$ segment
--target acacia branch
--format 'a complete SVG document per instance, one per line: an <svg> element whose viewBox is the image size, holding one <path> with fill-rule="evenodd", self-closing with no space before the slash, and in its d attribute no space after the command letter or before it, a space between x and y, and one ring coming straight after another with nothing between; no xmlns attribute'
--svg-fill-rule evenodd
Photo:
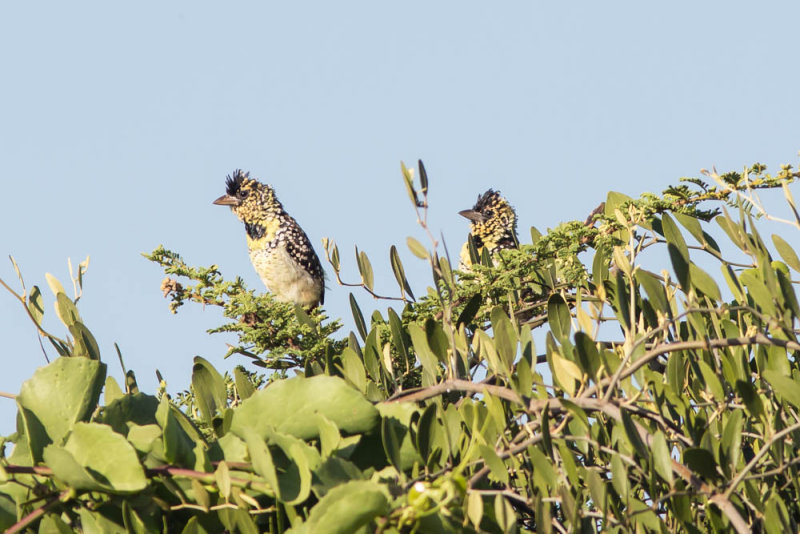
<svg viewBox="0 0 800 534"><path fill-rule="evenodd" d="M469 392L485 392L518 404L525 402L515 391L500 386L474 383L462 380L448 380L439 384L411 392L402 392L386 402L419 401L438 396L453 390ZM750 528L729 499L729 492L721 493L698 477L686 466L671 458L671 469L700 493L708 496L709 500L717 506L729 520L739 534L750 532ZM600 412L618 422L622 421L621 408L611 400L580 398L569 399L569 402L584 410ZM525 407L531 417L545 409L555 414L564 412L565 408L561 400L553 398L531 400ZM501 458L520 452L529 446L543 439L541 432L512 448L502 452ZM646 446L652 447L652 436L638 421L632 421L640 438ZM485 466L470 479L470 483L487 473L489 469ZM738 344L756 343L756 339L746 338L734 338L743 342ZM765 337L762 333L751 338ZM794 343L799 349L800 344ZM800 423L796 426L800 428Z"/></svg>
<svg viewBox="0 0 800 534"><path fill-rule="evenodd" d="M71 490L63 490L58 496L53 497L24 517L19 521L11 526L6 532L6 534L14 534L18 532L22 532L26 527L44 515L52 507L62 500L67 498Z"/></svg>
<svg viewBox="0 0 800 534"><path fill-rule="evenodd" d="M735 489L742 481L748 473L752 470L762 457L768 453L774 443L781 439L786 435L799 429L800 429L800 423L796 423L776 433L765 443L763 445L759 451L742 470L738 473L729 486L724 495L727 499Z"/></svg>
<svg viewBox="0 0 800 534"><path fill-rule="evenodd" d="M613 376L600 380L597 384L586 389L580 396L586 398L596 393L602 388L614 383L617 379L622 380L632 375L642 367L661 355L684 350L710 350L737 346L766 345L778 346L789 350L800 351L800 344L795 341L774 338L761 333L751 336L732 338L698 340L667 343L657 346L632 363L624 372L619 372Z"/></svg>

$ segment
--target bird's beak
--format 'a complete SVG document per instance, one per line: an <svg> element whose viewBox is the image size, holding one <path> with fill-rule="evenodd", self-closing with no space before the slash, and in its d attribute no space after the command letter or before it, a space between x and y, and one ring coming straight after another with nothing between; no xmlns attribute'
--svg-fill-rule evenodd
<svg viewBox="0 0 800 534"><path fill-rule="evenodd" d="M226 194L213 201L213 204L217 205L230 206L237 206L241 203L236 197Z"/></svg>
<svg viewBox="0 0 800 534"><path fill-rule="evenodd" d="M484 218L483 215L476 211L471 209L466 210L462 210L458 214L474 222L483 222Z"/></svg>

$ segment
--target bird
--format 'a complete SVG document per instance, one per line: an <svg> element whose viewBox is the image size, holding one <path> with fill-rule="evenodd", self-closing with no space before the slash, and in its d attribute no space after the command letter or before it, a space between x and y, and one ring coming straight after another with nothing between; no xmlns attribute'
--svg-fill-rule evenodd
<svg viewBox="0 0 800 534"><path fill-rule="evenodd" d="M470 221L470 235L479 258L485 249L490 256L500 250L518 248L519 244L517 236L517 214L506 198L501 195L499 191L489 189L477 198L475 205L470 209L460 211L459 214L466 218ZM460 257L460 266L462 270L470 270L472 263L469 251L469 237L467 242L462 246Z"/></svg>
<svg viewBox="0 0 800 534"><path fill-rule="evenodd" d="M226 177L226 193L212 202L216 205L229 206L238 219L244 223L251 262L263 282L278 301L289 302L308 308L314 308L324 303L324 273L319 259L307 235L292 216L287 213L277 198L273 187L250 177L250 173L238 169Z"/></svg>

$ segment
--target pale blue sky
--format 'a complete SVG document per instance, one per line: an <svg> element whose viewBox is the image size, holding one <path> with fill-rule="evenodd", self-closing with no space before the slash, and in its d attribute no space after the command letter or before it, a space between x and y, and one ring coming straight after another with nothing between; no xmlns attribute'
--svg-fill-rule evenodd
<svg viewBox="0 0 800 534"><path fill-rule="evenodd" d="M423 267L404 247L406 235L420 236L401 181L399 163L424 159L431 179L431 226L444 234L452 252L459 247L468 226L457 214L489 187L500 189L517 208L524 241L532 224L544 230L564 220L584 218L612 188L632 195L661 189L704 168L737 169L756 161L776 166L796 160L800 114L797 28L800 6L797 2L669 2L660 8L649 2L337 2L141 2L129 5L113 2L13 2L0 6L0 52L2 75L0 118L0 175L5 203L0 215L0 252L14 254L29 284L45 285L45 271L67 282L66 259L92 258L80 309L115 377L121 378L112 343L117 342L145 392L154 392L158 367L174 392L188 385L193 355L201 355L226 370L240 360L221 361L227 338L203 333L220 322L220 313L189 305L172 317L158 289L163 273L139 255L161 243L198 265L217 263L226 276L242 275L252 287L263 288L248 261L242 225L226 210L210 204L224 190L224 176L238 166L273 184L288 211L304 226L322 256L320 240L326 235L340 243L349 279L358 276L350 252L354 244L371 255L379 291L396 291L387 256L390 244L398 244L417 293L429 282ZM1 356L0 391L14 392L44 361L32 326L9 294L0 293ZM325 304L331 315L349 318L348 291L331 281ZM13 430L14 402L0 398L0 434ZM0 262L0 278L15 284L12 265ZM46 291L50 329L63 334L52 312L51 295ZM373 305L366 295L358 294L363 309Z"/></svg>

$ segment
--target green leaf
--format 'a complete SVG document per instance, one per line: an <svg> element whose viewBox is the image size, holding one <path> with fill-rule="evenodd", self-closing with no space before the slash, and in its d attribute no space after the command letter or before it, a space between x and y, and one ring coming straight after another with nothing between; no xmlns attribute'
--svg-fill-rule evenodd
<svg viewBox="0 0 800 534"><path fill-rule="evenodd" d="M116 433L108 426L102 424L81 422L76 424L64 447L52 445L45 449L44 458L48 465L53 468L55 476L62 479L76 489L90 489L103 488L116 493L132 493L141 491L146 487L148 482L135 450L124 437ZM83 475L73 476L80 472L75 469L76 465L94 482L85 487L86 479ZM67 455L74 460L74 465L67 460ZM61 452L53 454L56 450Z"/></svg>
<svg viewBox="0 0 800 534"><path fill-rule="evenodd" d="M310 493L311 487L311 466L309 462L311 447L301 441L289 436L282 438L278 434L273 437L286 456L287 464L280 466L278 473L279 483L281 487L282 500L288 504L295 505L306 501ZM317 465L319 461L318 454L315 458ZM314 448L312 454L317 454Z"/></svg>
<svg viewBox="0 0 800 534"><path fill-rule="evenodd" d="M403 438L405 435L405 429L395 420L391 418L384 418L382 421L382 427L381 434L383 447L387 457L398 471L402 471L401 449Z"/></svg>
<svg viewBox="0 0 800 534"><path fill-rule="evenodd" d="M217 441L222 451L223 455L225 461L234 462L243 462L247 461L248 451L244 441L233 434L229 432Z"/></svg>
<svg viewBox="0 0 800 534"><path fill-rule="evenodd" d="M330 490L312 509L304 526L306 532L310 533L323 532L330 534L348 534L353 533L376 518L388 514L390 510L389 503L381 485L370 481L351 481Z"/></svg>
<svg viewBox="0 0 800 534"><path fill-rule="evenodd" d="M423 368L434 376L438 378L440 370L438 364L438 360L436 356L432 351L428 343L427 337L424 330L417 323L409 323L408 329L414 349L415 353Z"/></svg>
<svg viewBox="0 0 800 534"><path fill-rule="evenodd" d="M622 272L618 270L615 273L613 284L613 307L617 317L623 328L627 330L631 329L630 304L630 300L629 287Z"/></svg>
<svg viewBox="0 0 800 534"><path fill-rule="evenodd" d="M356 250L359 270L364 284L368 289L373 290L374 288L374 276L371 264L366 253L362 251L359 253L357 247Z"/></svg>
<svg viewBox="0 0 800 534"><path fill-rule="evenodd" d="M517 352L518 341L516 333L510 319L502 308L498 306L492 309L491 316L492 327L494 336L494 344L497 351L498 355L502 361L503 367L507 374L512 368Z"/></svg>
<svg viewBox="0 0 800 534"><path fill-rule="evenodd" d="M113 401L106 406L101 415L99 422L110 425L115 431L123 435L127 435L129 423L142 426L157 423L155 415L160 403L156 397L140 393L129 395L125 395Z"/></svg>
<svg viewBox="0 0 800 534"><path fill-rule="evenodd" d="M531 243L532 244L536 244L542 236L542 234L536 227L532 226L530 227Z"/></svg>
<svg viewBox="0 0 800 534"><path fill-rule="evenodd" d="M195 401L205 422L210 424L219 411L220 412L227 406L227 392L224 379L216 369L206 360L201 357L197 356L194 359L192 378L192 385L195 395Z"/></svg>
<svg viewBox="0 0 800 534"><path fill-rule="evenodd" d="M718 377L717 373L707 362L700 360L697 363L701 371L706 389L711 392L712 395L715 400L720 402L725 399L725 393L721 382Z"/></svg>
<svg viewBox="0 0 800 534"><path fill-rule="evenodd" d="M100 360L100 352L95 338L84 324L77 320L68 326L68 328L73 337L75 349L72 356L87 357L93 360Z"/></svg>
<svg viewBox="0 0 800 534"><path fill-rule="evenodd" d="M319 428L320 442L320 450L322 458L327 458L340 446L342 439L337 426L330 420L326 417L320 414L316 414L317 424Z"/></svg>
<svg viewBox="0 0 800 534"><path fill-rule="evenodd" d="M702 293L716 301L721 301L721 294L718 286L712 277L692 262L689 266L689 277L692 286Z"/></svg>
<svg viewBox="0 0 800 534"><path fill-rule="evenodd" d="M795 271L800 273L800 260L791 246L780 236L776 234L772 234L772 239L774 246L785 263Z"/></svg>
<svg viewBox="0 0 800 534"><path fill-rule="evenodd" d="M668 250L675 274L679 282L684 289L688 291L689 283L689 267L690 261L688 248L684 239L677 226L668 213L664 213L662 219L662 226L668 245Z"/></svg>
<svg viewBox="0 0 800 534"><path fill-rule="evenodd" d="M482 495L476 491L472 491L468 493L467 502L467 510L466 508L467 515L470 521L478 531L483 516L484 505Z"/></svg>
<svg viewBox="0 0 800 534"><path fill-rule="evenodd" d="M421 259L428 259L428 252L420 242L413 237L409 236L407 239L407 245L410 251L416 256Z"/></svg>
<svg viewBox="0 0 800 534"><path fill-rule="evenodd" d="M342 484L352 480L364 480L366 476L351 462L343 459L335 455L326 458L314 471L312 487L315 494L320 498L327 494L330 490Z"/></svg>
<svg viewBox="0 0 800 534"><path fill-rule="evenodd" d="M134 534L148 534L148 532L152 532L152 530L148 528L130 504L128 500L124 500L122 503L122 511L123 521L127 532Z"/></svg>
<svg viewBox="0 0 800 534"><path fill-rule="evenodd" d="M633 202L633 199L629 196L619 192L613 191L608 192L604 208L604 214L609 217L613 217L614 213L614 210L621 208L626 202Z"/></svg>
<svg viewBox="0 0 800 534"><path fill-rule="evenodd" d="M581 484L578 474L575 455L569 447L564 441L558 441L558 447L559 455L562 462L563 470L566 474L569 481L574 487L579 487Z"/></svg>
<svg viewBox="0 0 800 534"><path fill-rule="evenodd" d="M51 290L56 298L59 293L66 294L66 292L63 287L59 280L49 273L45 273L45 277L48 284Z"/></svg>
<svg viewBox="0 0 800 534"><path fill-rule="evenodd" d="M63 292L56 293L55 310L57 315L63 324L68 327L76 323L81 321L80 315L77 308L71 299Z"/></svg>
<svg viewBox="0 0 800 534"><path fill-rule="evenodd" d="M419 175L420 183L420 191L423 195L427 195L428 189L428 179L426 170L421 159L418 162L418 166L420 177Z"/></svg>
<svg viewBox="0 0 800 534"><path fill-rule="evenodd" d="M683 462L693 471L707 479L715 479L718 475L716 469L716 462L712 453L704 448L695 447L684 449L683 454Z"/></svg>
<svg viewBox="0 0 800 534"><path fill-rule="evenodd" d="M37 369L32 378L24 382L17 397L20 419L24 427L33 462L41 461L43 448L51 443L59 444L78 421L87 421L98 404L106 373L106 365L98 361L85 358L65 358L61 357L44 367Z"/></svg>
<svg viewBox="0 0 800 534"><path fill-rule="evenodd" d="M725 454L728 460L731 472L736 469L741 449L743 418L743 411L737 409L732 412L725 425L721 441L721 445L724 449Z"/></svg>
<svg viewBox="0 0 800 534"><path fill-rule="evenodd" d="M139 425L130 422L127 438L134 448L141 453L148 453L153 449L154 441L162 436L162 430L157 424Z"/></svg>
<svg viewBox="0 0 800 534"><path fill-rule="evenodd" d="M266 437L271 426L277 431L304 439L310 439L319 437L319 430L313 414L319 413L331 420L345 434L355 434L368 432L376 428L379 423L379 414L375 407L360 393L347 384L342 378L319 375L309 378L300 376L289 379L277 381L255 393L247 399L235 410L230 430L240 436L245 429L252 428L260 437ZM291 410L277 409L275 407L291 407Z"/></svg>
<svg viewBox="0 0 800 534"><path fill-rule="evenodd" d="M348 380L362 393L366 393L367 381L366 372L362 360L353 349L346 347L341 354L342 370L343 376Z"/></svg>
<svg viewBox="0 0 800 534"><path fill-rule="evenodd" d="M84 490L107 491L111 490L109 486L97 480L76 460L72 454L61 447L51 444L44 449L43 456L46 463L53 471L54 477L75 490Z"/></svg>
<svg viewBox="0 0 800 534"><path fill-rule="evenodd" d="M382 403L377 406L382 416L381 439L384 453L383 458L388 458L392 464L400 471L410 470L415 463L420 463L421 459L417 452L410 430L411 420L417 418L419 411L414 403L398 402ZM376 443L377 447L381 449L381 443ZM358 464L358 458L352 458Z"/></svg>
<svg viewBox="0 0 800 534"><path fill-rule="evenodd" d="M615 246L613 249L612 256L614 261L614 265L624 273L628 277L632 274L632 266L630 260L624 251L623 247Z"/></svg>
<svg viewBox="0 0 800 534"><path fill-rule="evenodd" d="M539 478L544 485L551 490L557 488L558 482L555 471L553 467L554 459L545 456L539 448L535 447L531 447L528 449L534 469L534 477Z"/></svg>
<svg viewBox="0 0 800 534"><path fill-rule="evenodd" d="M664 435L659 429L653 436L652 445L651 444L653 464L656 473L671 486L673 481L673 476L670 451Z"/></svg>
<svg viewBox="0 0 800 534"><path fill-rule="evenodd" d="M393 309L390 306L387 311L392 339L394 347L404 360L408 363L409 367L413 366L413 362L410 357L409 352L409 346L411 343L403 327L401 319Z"/></svg>
<svg viewBox="0 0 800 534"><path fill-rule="evenodd" d="M508 533L514 531L514 527L516 526L516 514L512 506L502 494L497 494L495 498L494 505L495 516L498 524L503 531L503 532Z"/></svg>
<svg viewBox="0 0 800 534"><path fill-rule="evenodd" d="M746 303L744 291L740 283L738 278L729 264L724 264L720 266L721 270L731 292L736 300L741 303Z"/></svg>
<svg viewBox="0 0 800 534"><path fill-rule="evenodd" d="M602 285L603 282L609 278L609 258L607 249L598 249L595 253L592 265L592 272L593 282L598 285Z"/></svg>
<svg viewBox="0 0 800 534"><path fill-rule="evenodd" d="M667 382L675 394L676 395L681 395L683 391L685 378L685 374L683 358L681 351L675 351L670 354L667 364Z"/></svg>
<svg viewBox="0 0 800 534"><path fill-rule="evenodd" d="M419 202L416 191L413 184L413 175L412 171L407 168L403 162L401 162L401 170L404 178L404 182L410 199L412 203L415 207L419 205Z"/></svg>
<svg viewBox="0 0 800 534"><path fill-rule="evenodd" d="M715 222L721 227L736 246L742 250L747 248L739 225L727 214L727 210L724 209L725 215L720 215L715 218Z"/></svg>
<svg viewBox="0 0 800 534"><path fill-rule="evenodd" d="M475 333L475 337L478 341L477 348L477 354L482 358L486 360L490 372L494 374L505 375L509 372L505 367L503 362L499 357L493 341L485 331L481 330L477 330Z"/></svg>
<svg viewBox="0 0 800 534"><path fill-rule="evenodd" d="M246 443L253 469L256 473L265 479L267 483L274 491L277 499L281 500L280 486L278 482L277 473L272 455L266 443L264 438L249 428L242 429L242 436Z"/></svg>
<svg viewBox="0 0 800 534"><path fill-rule="evenodd" d="M356 327L360 336L361 336L362 340L366 340L367 334L366 324L362 313L353 294L354 293L350 293L349 298L351 309Z"/></svg>
<svg viewBox="0 0 800 534"><path fill-rule="evenodd" d="M654 274L640 268L635 274L635 279L644 289L651 303L655 309L666 313L668 306L663 284L659 278Z"/></svg>
<svg viewBox="0 0 800 534"><path fill-rule="evenodd" d="M398 284L403 292L407 293L412 300L416 300L405 275L403 266L398 254L396 246L392 245L390 249L390 262Z"/></svg>
<svg viewBox="0 0 800 534"><path fill-rule="evenodd" d="M105 382L104 391L104 403L107 405L118 399L122 398L125 395L114 378L110 376L107 376Z"/></svg>
<svg viewBox="0 0 800 534"><path fill-rule="evenodd" d="M509 476L508 469L493 447L483 444L479 444L480 457L481 457L486 465L490 469L489 480L502 484L508 484L509 480Z"/></svg>
<svg viewBox="0 0 800 534"><path fill-rule="evenodd" d="M600 356L595 342L591 336L581 331L577 331L574 336L575 347L580 367L585 371L590 372L595 376L600 365Z"/></svg>
<svg viewBox="0 0 800 534"><path fill-rule="evenodd" d="M447 337L444 331L442 323L429 318L425 323L425 332L429 347L440 362L447 362L448 358L449 342Z"/></svg>
<svg viewBox="0 0 800 534"><path fill-rule="evenodd" d="M621 498L623 502L627 502L629 497L630 483L625 465L618 454L611 454L611 482L614 489Z"/></svg>
<svg viewBox="0 0 800 534"><path fill-rule="evenodd" d="M789 377L782 375L776 371L770 370L764 370L762 375L782 400L790 403L796 408L800 408L800 382L796 381Z"/></svg>
<svg viewBox="0 0 800 534"><path fill-rule="evenodd" d="M571 331L571 325L569 308L565 300L561 295L556 293L549 298L547 307L548 323L556 339L561 343L568 338Z"/></svg>
<svg viewBox="0 0 800 534"><path fill-rule="evenodd" d="M650 454L650 450L645 445L630 414L627 410L621 410L620 413L625 433L637 454L641 458L648 458Z"/></svg>
<svg viewBox="0 0 800 534"><path fill-rule="evenodd" d="M590 491L590 495L595 504L598 509L604 509L606 505L606 499L607 493L605 484L596 471L589 469L583 468L583 476L586 481Z"/></svg>
<svg viewBox="0 0 800 534"><path fill-rule="evenodd" d="M461 313L460 313L456 323L457 326L461 324L470 325L478 312L482 301L482 297L480 293L476 293L468 300Z"/></svg>
<svg viewBox="0 0 800 534"><path fill-rule="evenodd" d="M736 380L736 389L742 399L750 414L755 417L763 420L766 416L764 406L760 396L753 384L742 380Z"/></svg>
<svg viewBox="0 0 800 534"><path fill-rule="evenodd" d="M187 417L170 403L166 395L161 398L156 414L156 419L163 432L164 457L171 463L178 463L185 466L193 466L196 459L194 453L195 441L192 437L184 428L181 419Z"/></svg>
<svg viewBox="0 0 800 534"><path fill-rule="evenodd" d="M86 508L81 507L78 511L83 532L87 534L127 534L127 531L122 523L121 517L109 518L103 510L97 511L90 511ZM118 516L118 513L113 515Z"/></svg>
<svg viewBox="0 0 800 534"><path fill-rule="evenodd" d="M705 243L704 233L700 224L697 218L677 212L673 212L673 214L680 224L701 244Z"/></svg>
<svg viewBox="0 0 800 534"><path fill-rule="evenodd" d="M59 517L53 514L49 514L44 516L39 524L38 534L71 534L75 531Z"/></svg>
<svg viewBox="0 0 800 534"><path fill-rule="evenodd" d="M246 373L238 366L234 370L234 379L236 388L239 398L243 400L249 398L256 390Z"/></svg>
<svg viewBox="0 0 800 534"><path fill-rule="evenodd" d="M747 269L742 271L739 277L740 282L746 287L749 295L757 305L766 313L774 316L777 312L772 294L758 274L758 270L754 269Z"/></svg>
<svg viewBox="0 0 800 534"><path fill-rule="evenodd" d="M548 362L550 365L553 376L561 387L571 396L575 394L575 382L582 382L583 374L580 368L573 362L563 357L558 350L555 342L552 333L548 333L546 338L547 354Z"/></svg>
<svg viewBox="0 0 800 534"><path fill-rule="evenodd" d="M428 464L434 459L437 451L442 452L444 441L444 431L437 419L437 413L438 407L434 402L425 407L417 425L416 442L416 447L424 462Z"/></svg>
<svg viewBox="0 0 800 534"><path fill-rule="evenodd" d="M310 330L315 331L317 330L317 325L302 306L298 304L294 304L294 312L297 319L300 324L305 326L309 328Z"/></svg>
<svg viewBox="0 0 800 534"><path fill-rule="evenodd" d="M33 286L28 297L27 307L34 321L37 325L41 324L44 312L43 298L40 290L38 286Z"/></svg>

